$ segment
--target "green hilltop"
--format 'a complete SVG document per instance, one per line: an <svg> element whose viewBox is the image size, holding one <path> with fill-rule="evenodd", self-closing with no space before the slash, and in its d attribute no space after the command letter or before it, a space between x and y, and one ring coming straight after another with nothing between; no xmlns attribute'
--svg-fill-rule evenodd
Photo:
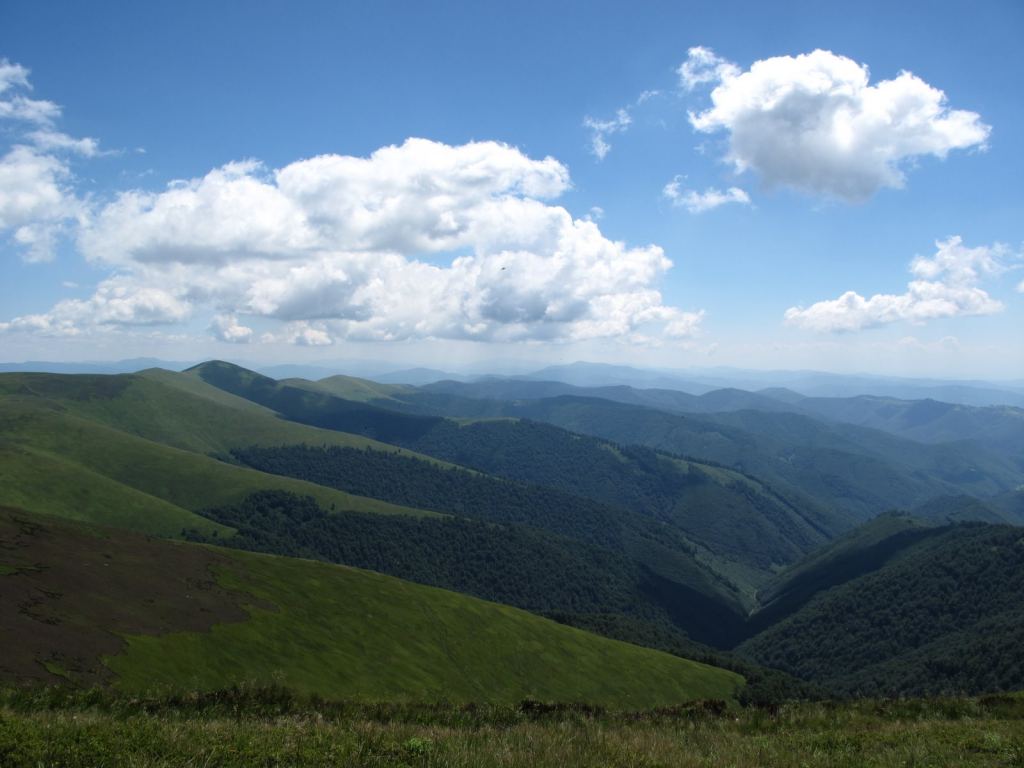
<svg viewBox="0 0 1024 768"><path fill-rule="evenodd" d="M290 423L243 400L229 405L218 401L222 393L208 397L143 376L74 376L51 374L0 374L0 503L59 516L114 525L161 535L179 535L183 528L224 533L228 531L195 513L205 508L236 502L256 491L278 489L311 496L326 508L388 514L424 515L430 513L266 473L216 459L235 447L300 442L319 445L367 446L394 449L357 436Z"/></svg>

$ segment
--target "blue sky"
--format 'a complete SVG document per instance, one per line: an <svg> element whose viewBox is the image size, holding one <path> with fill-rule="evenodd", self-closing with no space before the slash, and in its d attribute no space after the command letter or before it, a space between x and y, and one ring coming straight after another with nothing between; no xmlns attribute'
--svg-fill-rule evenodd
<svg viewBox="0 0 1024 768"><path fill-rule="evenodd" d="M374 359L453 367L480 359L561 362L584 359L678 367L719 365L996 378L1024 378L1024 200L1019 179L1024 163L1024 68L1015 53L1024 30L1024 7L1018 2L863 4L779 3L369 3L30 3L9 0L0 7L0 56L7 64L0 116L0 359L229 358L247 361Z"/></svg>

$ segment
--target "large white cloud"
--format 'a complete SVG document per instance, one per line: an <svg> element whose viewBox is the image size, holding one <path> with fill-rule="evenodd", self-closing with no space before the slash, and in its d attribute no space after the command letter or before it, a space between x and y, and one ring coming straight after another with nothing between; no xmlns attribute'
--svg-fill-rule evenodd
<svg viewBox="0 0 1024 768"><path fill-rule="evenodd" d="M1001 273L1005 269L1001 261L1007 250L1001 246L965 247L959 236L936 242L936 254L930 258L918 257L909 264L913 278L903 294L876 294L868 298L850 290L835 299L818 302L806 308L793 307L786 310L784 318L788 324L815 331L830 332L854 331L899 322L921 323L932 319L993 314L1002 310L1004 305L977 285L983 278Z"/></svg>
<svg viewBox="0 0 1024 768"><path fill-rule="evenodd" d="M983 146L991 131L976 112L950 109L944 93L909 72L870 85L868 67L824 49L796 56L782 56L756 61L747 72L721 59L708 49L694 48L679 71L683 85L689 89L708 82L718 83L710 93L711 107L689 116L694 129L707 133L727 131L729 144L727 157L739 173L752 168L769 186L780 185L851 201L865 200L883 187L902 187L906 163L919 156L945 157L951 150Z"/></svg>
<svg viewBox="0 0 1024 768"><path fill-rule="evenodd" d="M498 340L576 340L611 337L652 340L694 335L701 317L665 305L655 285L672 265L658 246L632 247L607 239L593 221L573 218L564 207L545 202L570 188L568 169L552 158L532 159L508 145L488 141L452 146L413 138L401 145L382 148L365 158L325 154L271 171L252 161L225 165L198 179L173 183L162 193L126 192L105 206L81 230L77 245L88 260L115 271L88 302L64 303L31 321L43 332L77 321L90 324L79 308L86 303L96 311L92 325L131 322L129 306L108 314L98 308L113 296L111 284L158 292L137 307L142 322L177 321L211 308L219 315L210 328L218 338L234 341L253 338L241 318L252 316L276 319L285 324L267 339L317 345L341 338L383 340L423 338Z"/></svg>
<svg viewBox="0 0 1024 768"><path fill-rule="evenodd" d="M70 152L92 157L99 152L98 142L91 138L75 139L52 127L62 110L53 102L28 98L26 92L31 90L28 68L0 58L0 136L6 134L14 137L14 142L3 150L0 159L0 233L9 235L28 261L45 261L52 258L57 241L70 221L83 219L87 209L71 188L72 174L67 158L60 153Z"/></svg>

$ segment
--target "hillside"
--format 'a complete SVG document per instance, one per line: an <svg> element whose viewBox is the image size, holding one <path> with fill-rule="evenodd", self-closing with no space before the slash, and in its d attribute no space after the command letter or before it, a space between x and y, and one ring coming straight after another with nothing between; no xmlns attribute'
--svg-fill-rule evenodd
<svg viewBox="0 0 1024 768"><path fill-rule="evenodd" d="M911 400L866 396L847 398L804 398L797 405L805 413L833 420L881 430L925 443L934 443L973 440L1016 455L1024 454L1024 408L1005 406L975 407L929 399Z"/></svg>
<svg viewBox="0 0 1024 768"><path fill-rule="evenodd" d="M195 376L158 369L149 369L136 374L112 375L0 374L0 398L17 398L23 401L48 404L63 413L69 413L132 435L197 453L225 457L235 448L257 445L308 444L384 448L382 444L362 436L312 427L283 419L274 411L210 385Z"/></svg>
<svg viewBox="0 0 1024 768"><path fill-rule="evenodd" d="M736 595L693 559L686 559L666 546L648 542L649 550L610 548L521 525L497 524L470 518L417 518L356 513L331 514L310 499L275 490L251 495L241 503L203 511L208 518L238 531L224 545L268 553L315 559L366 568L427 585L438 586L547 615L571 616L574 626L595 615L630 616L720 647L731 645L741 636L744 611ZM189 533L190 537L210 543L221 541ZM660 561L652 561L651 551L660 554Z"/></svg>
<svg viewBox="0 0 1024 768"><path fill-rule="evenodd" d="M922 519L903 513L888 513L879 516L829 543L798 563L784 570L764 587L758 594L759 608L749 617L747 633L755 634L796 612L816 595L878 569L916 543L931 536L942 534L940 529Z"/></svg>
<svg viewBox="0 0 1024 768"><path fill-rule="evenodd" d="M742 683L739 675L565 627L518 610L360 570L295 559L264 556L152 539L123 531L83 527L6 508L0 512L0 536L7 544L0 554L0 624L7 639L2 669L6 680L105 682L127 691L141 692L167 686L213 689L243 682L284 684L300 692L338 698L515 702L527 697L634 707L674 704L696 698L731 698Z"/></svg>
<svg viewBox="0 0 1024 768"><path fill-rule="evenodd" d="M636 388L625 385L582 387L556 381L544 381L525 379L486 379L475 382L440 381L423 386L417 391L401 394L400 399L413 403L430 402L429 395L445 394L474 399L491 400L532 400L563 396L598 398L626 404L650 407L670 412L689 413L711 413L743 409L774 410L791 410L792 406L770 396L733 388L716 389L696 395L676 389Z"/></svg>
<svg viewBox="0 0 1024 768"><path fill-rule="evenodd" d="M740 645L739 651L754 660L821 683L837 691L861 695L912 694L1010 690L1024 688L1024 570L1024 533L1019 528L969 523L922 532L920 540L904 547L874 571L826 586L796 612Z"/></svg>
<svg viewBox="0 0 1024 768"><path fill-rule="evenodd" d="M436 417L411 416L358 401L344 399L308 385L291 386L254 372L222 361L211 361L188 369L184 373L232 394L242 397L272 410L293 421L326 429L367 436L389 443L398 443L415 438L430 430L442 420Z"/></svg>
<svg viewBox="0 0 1024 768"><path fill-rule="evenodd" d="M345 375L335 375L312 382L298 378L280 380L283 385L302 387L317 390L349 400L373 403L379 401L398 403L404 396L417 392L416 388L408 385L396 384L387 384Z"/></svg>
<svg viewBox="0 0 1024 768"><path fill-rule="evenodd" d="M818 507L796 501L739 472L681 460L640 448L624 448L542 424L506 419L457 423L450 419L412 415L289 386L223 363L208 363L191 370L190 374L231 392L281 410L282 415L304 423L361 434L512 481L548 487L640 514L674 528L707 552L707 562L748 594L779 566L796 561L846 525Z"/></svg>
<svg viewBox="0 0 1024 768"><path fill-rule="evenodd" d="M288 435L288 427L297 427L272 416L261 418L242 410L231 410L200 398L176 398L174 389L156 387L132 377L97 377L57 376L33 379L30 387L3 374L0 381L6 392L0 399L0 503L74 519L94 521L162 535L178 536L184 528L228 532L194 513L199 509L238 501L254 491L277 488L312 496L328 508L417 515L428 513L238 466L174 446L175 436L188 436L193 447L226 447L261 433L264 443L274 440L273 426L284 425L281 439L310 436L307 427ZM324 431L322 442L350 444L354 438ZM139 436L138 432L171 440L172 446ZM126 431L102 423L120 424Z"/></svg>
<svg viewBox="0 0 1024 768"><path fill-rule="evenodd" d="M548 422L569 430L710 460L751 473L793 494L803 494L861 521L894 507L912 507L934 497L964 493L993 496L1019 485L1024 471L1012 458L993 454L970 444L923 445L875 430L848 425L824 423L799 414L753 411L687 416L590 398L563 397L517 403L506 414Z"/></svg>
<svg viewBox="0 0 1024 768"><path fill-rule="evenodd" d="M439 381L414 390L397 393L390 400L418 406L426 413L432 408L441 415L439 395L488 401L535 400L565 396L602 399L629 405L643 406L672 413L709 414L739 411L788 412L827 421L865 427L923 443L973 441L989 449L1009 453L1024 463L1024 409L1005 405L979 407L930 399L911 400L867 395L851 397L807 397L783 388L776 388L753 392L729 386L696 395L674 389L644 389L627 386L579 387L561 382L510 378L506 379L486 379L473 382Z"/></svg>

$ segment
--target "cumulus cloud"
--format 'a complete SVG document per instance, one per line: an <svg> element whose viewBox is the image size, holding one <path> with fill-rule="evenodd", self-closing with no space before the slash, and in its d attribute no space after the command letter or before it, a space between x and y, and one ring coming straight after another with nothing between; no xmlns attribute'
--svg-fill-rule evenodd
<svg viewBox="0 0 1024 768"><path fill-rule="evenodd" d="M805 329L824 332L854 331L903 321L918 323L941 318L995 314L1004 306L977 285L982 279L1003 272L1007 248L998 245L967 248L960 237L953 237L936 243L936 253L931 257L916 257L908 267L913 279L902 294L876 294L868 298L850 290L835 299L818 302L806 308L792 307L785 312L784 319L788 324Z"/></svg>
<svg viewBox="0 0 1024 768"><path fill-rule="evenodd" d="M608 135L624 132L632 123L632 118L627 108L622 108L616 111L615 117L609 120L598 120L588 116L584 120L584 126L591 131L591 152L599 160L603 160L611 149L611 145L608 140ZM646 101L649 96L644 99Z"/></svg>
<svg viewBox="0 0 1024 768"><path fill-rule="evenodd" d="M365 158L327 154L270 170L253 161L228 164L196 179L173 183L163 192L125 191L81 226L77 247L92 263L115 271L91 299L95 325L128 322L134 308L141 322L175 322L208 306L217 307L222 318L210 327L217 337L244 334L241 316L280 320L283 329L260 340L316 345L340 339L392 340L418 338L500 340L662 339L694 335L702 316L665 305L655 285L672 265L659 246L631 247L604 237L594 220L574 219L565 208L548 202L571 187L567 169L553 158L533 159L507 145L487 141L454 146L411 138L401 145L385 147ZM112 295L112 285L130 284L165 297L111 314L99 309ZM45 330L87 320L78 310L81 303L65 302L30 322Z"/></svg>
<svg viewBox="0 0 1024 768"><path fill-rule="evenodd" d="M729 203L749 205L751 201L747 193L740 188L732 187L724 191L714 188L709 188L702 192L682 189L682 179L678 176L663 187L663 196L670 201L673 206L682 207L695 214L707 211Z"/></svg>
<svg viewBox="0 0 1024 768"><path fill-rule="evenodd" d="M721 59L706 48L695 48L679 70L682 85L688 89L702 83L717 83L710 95L711 107L689 116L692 126L701 133L728 132L728 159L738 172L754 169L770 187L779 185L849 201L864 201L883 187L900 188L905 184L905 166L917 156L945 157L951 150L984 147L991 130L976 112L951 109L944 93L906 70L893 79L870 83L868 67L824 49L796 56L780 56L755 62L747 72Z"/></svg>
<svg viewBox="0 0 1024 768"><path fill-rule="evenodd" d="M122 327L144 325L156 325L181 322L190 316L190 306L174 294L157 286L142 284L126 276L116 276L101 283L92 297L85 299L69 299L58 302L49 312L18 317L6 323L0 323L0 331L25 331L47 336L78 336L85 330L98 326Z"/></svg>
<svg viewBox="0 0 1024 768"><path fill-rule="evenodd" d="M99 144L92 138L76 139L55 129L52 124L60 115L60 108L52 102L28 98L25 92L31 90L28 68L0 58L0 121L12 121L15 141L0 158L0 233L8 233L28 261L46 261L52 258L58 240L70 222L82 219L86 213L85 205L71 190L72 174L66 157L60 153L72 153L90 157L98 154ZM27 131L22 123L29 124Z"/></svg>
<svg viewBox="0 0 1024 768"><path fill-rule="evenodd" d="M24 255L27 261L46 261L52 257L57 237L63 230L66 221L80 217L84 214L84 206L69 187L70 169L60 158L40 152L30 146L16 145L0 158L0 232L12 231L14 241L24 248Z"/></svg>
<svg viewBox="0 0 1024 768"><path fill-rule="evenodd" d="M279 332L264 334L261 339L264 343L285 343L300 346L327 346L333 344L334 340L331 336L324 322L311 323L307 321L297 321L286 324Z"/></svg>
<svg viewBox="0 0 1024 768"><path fill-rule="evenodd" d="M254 334L253 329L240 324L237 317L230 315L216 315L210 325L210 331L216 339L230 343L248 343Z"/></svg>

